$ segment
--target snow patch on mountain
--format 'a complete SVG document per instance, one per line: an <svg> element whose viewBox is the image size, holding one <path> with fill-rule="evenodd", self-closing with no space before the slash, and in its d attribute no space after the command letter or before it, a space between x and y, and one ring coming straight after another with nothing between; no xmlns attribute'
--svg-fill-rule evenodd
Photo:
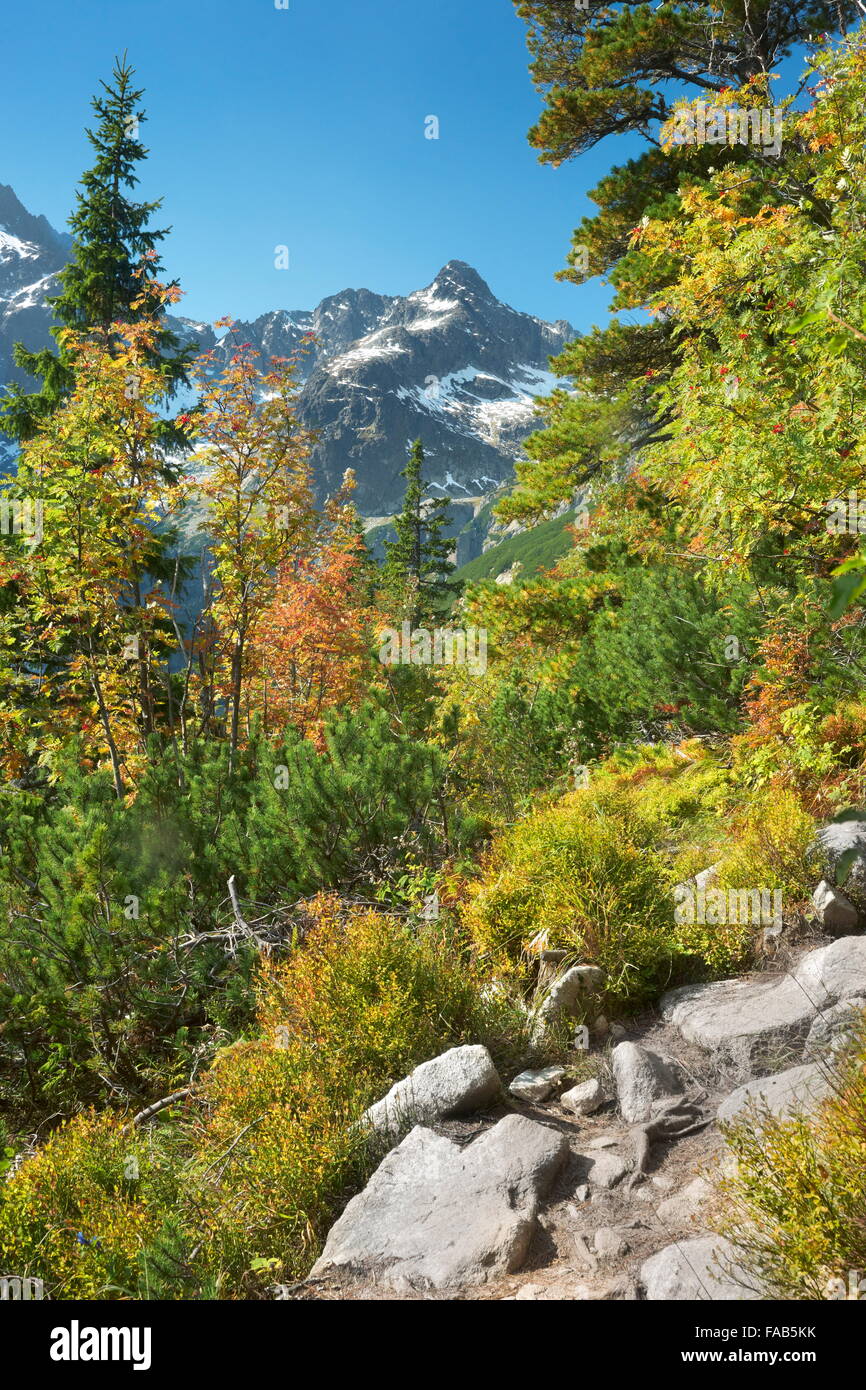
<svg viewBox="0 0 866 1390"><path fill-rule="evenodd" d="M381 339L379 334L373 334L351 350L342 354L326 364L326 370L335 375L351 370L361 364L388 357L408 355L408 349L393 340Z"/></svg>
<svg viewBox="0 0 866 1390"><path fill-rule="evenodd" d="M27 260L39 259L40 251L39 247L9 233L5 227L0 226L0 265L15 258Z"/></svg>
<svg viewBox="0 0 866 1390"><path fill-rule="evenodd" d="M5 317L14 315L26 309L43 308L47 311L47 295L56 293L58 288L58 282L56 274L50 274L42 277L33 283L11 293L5 303L0 303L0 312Z"/></svg>

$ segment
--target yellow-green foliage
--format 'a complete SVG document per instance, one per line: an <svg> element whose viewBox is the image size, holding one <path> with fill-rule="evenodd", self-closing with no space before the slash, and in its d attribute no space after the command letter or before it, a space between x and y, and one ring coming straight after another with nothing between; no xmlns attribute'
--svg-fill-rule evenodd
<svg viewBox="0 0 866 1390"><path fill-rule="evenodd" d="M587 791L571 793L550 808L524 818L495 842L480 881L473 886L464 915L475 940L499 969L519 969L527 949L540 934L548 947L568 950L582 961L599 965L607 972L610 1000L633 1003L654 995L668 983L676 950L673 934L673 908L664 864L650 848L632 843L622 820L595 811Z"/></svg>
<svg viewBox="0 0 866 1390"><path fill-rule="evenodd" d="M613 815L627 823L631 840L670 852L691 847L701 854L700 845L718 834L719 818L731 794L730 771L718 762L711 749L697 739L674 746L645 746L623 751L612 758L593 775L589 790L592 803L602 813Z"/></svg>
<svg viewBox="0 0 866 1390"><path fill-rule="evenodd" d="M170 1208L177 1195L171 1170L159 1160L144 1134L126 1131L121 1120L109 1113L78 1115L59 1130L0 1187L0 1268L6 1273L43 1278L47 1298L89 1299L134 1294L138 1280L138 1256L162 1223L162 1212Z"/></svg>
<svg viewBox="0 0 866 1390"><path fill-rule="evenodd" d="M673 747L645 747L620 754L602 769L592 785L592 802L599 810L623 820L633 841L653 846L667 857L670 884L686 881L712 864L720 865L712 886L724 890L781 890L784 912L806 899L814 886L814 874L805 853L815 834L815 823L793 791L785 786L750 792L744 801L740 792L732 810L734 791L730 771L718 762L714 752L696 740ZM675 929L677 945L713 976L727 975L747 967L753 955L756 929L752 923L678 923Z"/></svg>
<svg viewBox="0 0 866 1390"><path fill-rule="evenodd" d="M632 1005L654 996L674 978L719 977L749 966L757 933L754 923L675 923L672 888L715 862L722 862L716 886L721 888L783 890L783 908L804 899L812 887L805 851L814 834L814 822L789 790L760 795L735 817L731 812L731 774L707 744L694 740L675 746L642 747L622 751L591 773L588 787L526 817L497 839L479 882L472 886L465 917L476 941L501 968L524 969L527 950L540 933L547 946L570 949L574 957L602 965L608 971L612 1001Z"/></svg>
<svg viewBox="0 0 866 1390"><path fill-rule="evenodd" d="M718 923L694 921L677 923L676 938L682 949L690 955L699 966L688 973L715 978L730 975L747 968L752 961L756 936L759 929L754 924L728 921Z"/></svg>
<svg viewBox="0 0 866 1390"><path fill-rule="evenodd" d="M836 1068L834 1092L811 1123L803 1117L782 1120L767 1113L751 1115L729 1129L728 1140L738 1161L738 1173L722 1182L727 1214L721 1229L737 1245L739 1260L763 1282L768 1297L809 1300L828 1298L831 1280L840 1280L847 1290L850 1271L858 1271L858 1281L866 1270L866 1025L846 1063Z"/></svg>
<svg viewBox="0 0 866 1390"><path fill-rule="evenodd" d="M418 1063L462 1042L485 1043L506 1073L525 1060L530 1050L524 1015L501 993L488 990L465 945L444 923L421 926L373 910L342 908L337 899L322 897L308 905L311 928L288 961L263 967L259 987L259 1035L224 1048L196 1090L200 1119L187 1124L173 1146L170 1172L153 1158L152 1139L123 1132L119 1119L82 1115L59 1132L0 1191L0 1259L5 1270L42 1277L53 1297L148 1296L166 1224L179 1227L185 1253L196 1250L191 1277L176 1280L167 1297L202 1297L202 1289L219 1288L221 1295L261 1296L268 1283L304 1276L340 1207L381 1157L356 1122L364 1109ZM130 1157L138 1159L140 1178L123 1176Z"/></svg>
<svg viewBox="0 0 866 1390"><path fill-rule="evenodd" d="M797 701L785 697L784 688L778 692L779 708L772 706L772 685L766 686L752 707L752 718L744 733L732 739L732 751L737 782L749 790L759 787L789 787L804 807L818 820L842 806L861 801L866 791L866 707L861 701L841 698L834 692L822 692L817 699L814 675L811 686L803 674L799 681L809 698ZM769 703L772 717L766 716Z"/></svg>
<svg viewBox="0 0 866 1390"><path fill-rule="evenodd" d="M778 788L752 796L730 828L730 847L721 858L717 886L781 889L785 908L808 898L815 885L814 866L808 863L806 852L815 836L815 823L790 789Z"/></svg>
<svg viewBox="0 0 866 1390"><path fill-rule="evenodd" d="M247 1274L253 1260L269 1261L266 1279L299 1277L305 1274L342 1202L362 1182L378 1156L354 1123L363 1110L418 1063L462 1042L486 1043L502 1066L522 1060L526 1039L521 1016L500 996L483 994L483 981L452 930L442 926L421 928L370 910L341 911L336 900L321 899L314 905L315 927L288 962L265 969L261 978L259 1016L261 1038L234 1046L216 1061L206 1087L212 1112L200 1138L195 1180L197 1205L204 1219L205 1258L228 1275L230 1287L250 1289L256 1280Z"/></svg>

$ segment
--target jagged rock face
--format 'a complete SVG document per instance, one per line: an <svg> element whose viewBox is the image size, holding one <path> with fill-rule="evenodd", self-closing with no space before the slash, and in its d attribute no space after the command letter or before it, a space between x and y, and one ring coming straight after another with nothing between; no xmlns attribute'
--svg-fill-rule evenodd
<svg viewBox="0 0 866 1390"><path fill-rule="evenodd" d="M13 365L12 354L14 343L21 340L29 349L38 350L50 344L51 315L46 300L59 291L57 273L68 260L71 238L55 232L44 217L34 216L25 209L9 186L0 184L0 383L14 382L25 383L28 378Z"/></svg>
<svg viewBox="0 0 866 1390"><path fill-rule="evenodd" d="M326 298L313 310L275 310L249 322L237 321L233 333L218 342L210 325L183 318L171 321L182 339L216 351L217 362L228 356L236 344L250 342L267 358L291 355L303 346L300 412L305 423L319 433L313 460L320 497L336 490L347 467L357 474L356 503L364 516L389 516L400 506L405 486L400 476L411 440L424 440L431 495L479 498L510 479L524 439L538 423L532 401L554 384L548 362L576 333L568 322L549 323L501 304L478 273L462 261L450 261L429 286L401 298L352 288ZM58 290L56 275L68 257L71 239L54 231L44 218L31 216L10 189L0 185L0 382L25 379L12 368L11 351L16 340L33 349L50 344L51 314L46 299Z"/></svg>
<svg viewBox="0 0 866 1390"><path fill-rule="evenodd" d="M547 363L576 333L565 320L552 325L500 303L475 269L460 261L451 261L429 286L402 298L349 289L324 299L314 311L278 311L235 325L231 340L220 345L217 357L229 353L232 344L251 342L266 357L302 351L300 415L320 436L313 455L321 494L336 490L347 467L358 475L357 504L364 516L386 516L399 507L403 493L402 472L409 443L419 436L424 442L432 496L479 497L510 478L523 440L536 423L532 399L554 384ZM197 326L184 321L191 335Z"/></svg>
<svg viewBox="0 0 866 1390"><path fill-rule="evenodd" d="M301 410L308 424L321 433L315 453L317 473L326 492L334 489L348 466L358 474L358 506L365 515L386 515L399 506L404 486L400 478L409 442L419 436L424 442L431 493L455 497L483 495L511 477L522 442L535 423L533 399L552 385L547 362L575 334L565 322L553 326L501 304L478 274L462 262L450 262L428 288L392 302L377 328L336 355L320 359L304 385Z"/></svg>

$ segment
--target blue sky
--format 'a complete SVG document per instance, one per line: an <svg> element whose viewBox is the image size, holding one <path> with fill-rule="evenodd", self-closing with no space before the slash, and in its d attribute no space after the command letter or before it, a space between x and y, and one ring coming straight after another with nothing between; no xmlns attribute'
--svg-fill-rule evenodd
<svg viewBox="0 0 866 1390"><path fill-rule="evenodd" d="M559 171L539 164L525 137L541 106L528 75L524 28L509 0L293 0L283 10L270 0L44 0L8 8L4 16L4 77L0 93L0 182L10 183L26 206L61 228L71 208L76 179L91 160L83 132L91 96L116 53L128 48L150 117L141 134L152 151L143 171L140 197L164 197L163 221L174 226L164 259L186 292L179 312L210 320L227 313L247 319L272 308L311 308L324 296L350 286L402 294L428 283L449 258L469 260L504 301L547 318L566 318L582 329L604 320L610 291L597 281L581 288L555 282L576 224L593 206L585 195L608 167L636 152L641 142L631 138L608 142ZM275 269L274 247L289 246L290 269ZM440 122L440 139L425 139L425 119L434 114Z"/></svg>

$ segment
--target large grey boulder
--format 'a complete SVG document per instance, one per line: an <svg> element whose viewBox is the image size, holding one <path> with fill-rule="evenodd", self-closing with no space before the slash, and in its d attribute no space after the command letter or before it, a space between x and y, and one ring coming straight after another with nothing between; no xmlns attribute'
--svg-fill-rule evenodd
<svg viewBox="0 0 866 1390"><path fill-rule="evenodd" d="M729 1123L743 1116L749 1106L754 1104L766 1108L777 1117L784 1118L796 1112L812 1112L831 1090L831 1076L828 1068L818 1063L811 1062L748 1083L736 1089L722 1102L717 1111L717 1118L720 1122Z"/></svg>
<svg viewBox="0 0 866 1390"><path fill-rule="evenodd" d="M852 820L830 823L819 830L814 843L807 852L808 857L820 865L827 882L842 889L845 895L861 913L866 913L866 820ZM837 879L837 868L843 863L841 882Z"/></svg>
<svg viewBox="0 0 866 1390"><path fill-rule="evenodd" d="M818 920L829 934L842 935L856 930L860 920L860 915L854 906L840 890L823 879L812 894L812 901Z"/></svg>
<svg viewBox="0 0 866 1390"><path fill-rule="evenodd" d="M704 1236L682 1241L664 1248L645 1262L641 1269L641 1279L649 1301L722 1301L755 1300L762 1297L754 1281L736 1264L733 1247L725 1239L717 1236Z"/></svg>
<svg viewBox="0 0 866 1390"><path fill-rule="evenodd" d="M829 1059L833 1053L843 1048L862 1031L866 1009L866 997L856 997L834 1005L817 1016L809 1031L804 1050L804 1058L811 1060Z"/></svg>
<svg viewBox="0 0 866 1390"><path fill-rule="evenodd" d="M364 1121L379 1133L394 1137L414 1123L427 1122L480 1109L491 1102L501 1091L501 1081L487 1049L479 1045L468 1045L450 1049L439 1056L418 1066L410 1075L396 1084L383 1099L377 1102L365 1112Z"/></svg>
<svg viewBox="0 0 866 1390"><path fill-rule="evenodd" d="M624 1119L630 1124L643 1122L651 1118L653 1103L664 1098L684 1093L688 1081L678 1063L631 1042L623 1041L614 1048L611 1057L619 1104Z"/></svg>
<svg viewBox="0 0 866 1390"><path fill-rule="evenodd" d="M745 1077L771 1071L801 1058L809 1031L820 1012L845 999L866 993L866 936L846 936L805 956L792 973L762 975L670 990L662 998L660 1006L664 1019L674 1025L685 1040L715 1054L738 1068Z"/></svg>
<svg viewBox="0 0 866 1390"><path fill-rule="evenodd" d="M521 1268L536 1230L538 1203L548 1190L568 1154L567 1140L559 1132L524 1117L511 1115L463 1147L423 1126L416 1127L384 1160L362 1192L351 1200L330 1232L323 1252L310 1276L341 1275L404 1291L440 1290L481 1284Z"/></svg>

